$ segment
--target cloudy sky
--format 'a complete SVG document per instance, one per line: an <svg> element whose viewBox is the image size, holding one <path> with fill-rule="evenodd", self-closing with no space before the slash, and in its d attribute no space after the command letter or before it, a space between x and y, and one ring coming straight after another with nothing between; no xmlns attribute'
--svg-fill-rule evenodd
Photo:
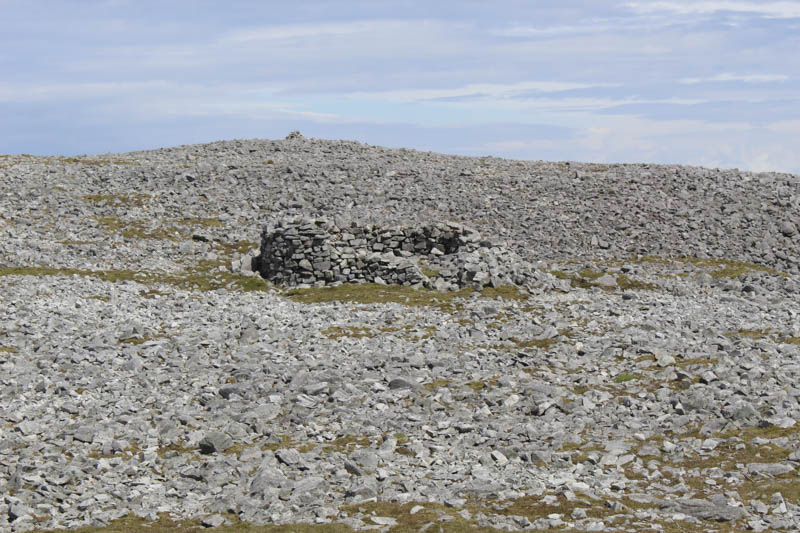
<svg viewBox="0 0 800 533"><path fill-rule="evenodd" d="M309 137L351 139L373 144L463 154L551 160L676 163L800 173L800 1L680 0L665 1L487 0L390 1L380 0L157 0L0 0L0 153L73 154L116 152L236 138L281 138L294 129Z"/></svg>

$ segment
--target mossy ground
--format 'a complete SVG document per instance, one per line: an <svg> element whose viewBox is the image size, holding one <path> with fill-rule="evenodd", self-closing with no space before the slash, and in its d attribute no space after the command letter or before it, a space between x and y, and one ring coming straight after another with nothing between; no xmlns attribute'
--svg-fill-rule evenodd
<svg viewBox="0 0 800 533"><path fill-rule="evenodd" d="M246 277L227 272L220 271L212 272L203 265L191 268L187 272L180 274L170 274L159 272L153 272L125 270L90 270L67 268L45 267L0 267L0 277L21 275L28 276L76 276L89 277L109 282L133 281L147 285L166 285L185 290L208 291L223 289L243 292L268 291L272 288L267 282L259 277Z"/></svg>

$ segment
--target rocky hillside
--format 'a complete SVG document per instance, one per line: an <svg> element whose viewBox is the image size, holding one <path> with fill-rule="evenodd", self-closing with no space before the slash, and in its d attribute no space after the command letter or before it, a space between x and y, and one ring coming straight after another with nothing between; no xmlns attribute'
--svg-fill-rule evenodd
<svg viewBox="0 0 800 533"><path fill-rule="evenodd" d="M0 156L0 532L98 526L107 531L157 520L165 527L184 520L225 528L317 523L320 531L351 529L472 531L483 530L681 531L796 530L800 527L800 388L796 385L800 367L800 176L674 166L562 163L462 157L291 136L281 141L231 141L131 153L75 157ZM454 223L475 228L538 272L521 285L434 291L394 285L345 283L331 288L273 287L250 270L264 228L295 216L347 224L390 226Z"/></svg>

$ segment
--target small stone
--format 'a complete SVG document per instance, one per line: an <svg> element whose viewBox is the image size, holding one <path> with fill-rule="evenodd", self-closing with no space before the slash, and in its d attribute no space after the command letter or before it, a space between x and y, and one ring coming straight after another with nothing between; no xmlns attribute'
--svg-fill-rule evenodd
<svg viewBox="0 0 800 533"><path fill-rule="evenodd" d="M301 462L302 458L300 452L293 448L287 448L285 449L281 449L275 452L276 458L282 463L288 466L296 465Z"/></svg>
<svg viewBox="0 0 800 533"><path fill-rule="evenodd" d="M416 384L408 379L400 378L396 378L391 380L388 384L389 388L392 390L404 389L413 388Z"/></svg>
<svg viewBox="0 0 800 533"><path fill-rule="evenodd" d="M788 237L794 235L797 231L797 227L793 222L789 221L785 221L780 225L780 230L782 234Z"/></svg>
<svg viewBox="0 0 800 533"><path fill-rule="evenodd" d="M495 450L491 452L491 456L498 465L504 465L508 463L509 461L507 457L501 452L496 450Z"/></svg>
<svg viewBox="0 0 800 533"><path fill-rule="evenodd" d="M228 520L219 514L215 514L202 519L201 522L202 525L209 528L214 528L230 524Z"/></svg>
<svg viewBox="0 0 800 533"><path fill-rule="evenodd" d="M443 501L446 507L456 508L460 508L467 504L467 500L462 498L450 498Z"/></svg>
<svg viewBox="0 0 800 533"><path fill-rule="evenodd" d="M92 443L94 439L95 435L94 429L88 426L82 426L74 431L73 437L75 440L86 443Z"/></svg>
<svg viewBox="0 0 800 533"><path fill-rule="evenodd" d="M207 434L198 444L201 453L205 454L218 453L223 452L234 445L233 439L227 434L222 432L215 431Z"/></svg>
<svg viewBox="0 0 800 533"><path fill-rule="evenodd" d="M345 461L345 462L344 466L346 471L352 475L359 476L363 475L363 473L359 467L357 465L350 461Z"/></svg>
<svg viewBox="0 0 800 533"><path fill-rule="evenodd" d="M609 274L605 274L591 282L595 285L602 287L611 288L615 288L618 286L617 279L613 276Z"/></svg>

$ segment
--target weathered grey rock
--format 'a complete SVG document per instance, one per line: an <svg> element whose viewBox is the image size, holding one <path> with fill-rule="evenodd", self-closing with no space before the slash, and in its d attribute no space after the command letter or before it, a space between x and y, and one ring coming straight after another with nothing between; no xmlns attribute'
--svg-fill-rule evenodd
<svg viewBox="0 0 800 533"><path fill-rule="evenodd" d="M207 454L223 452L235 444L233 440L228 434L218 431L208 432L198 443L201 453Z"/></svg>
<svg viewBox="0 0 800 533"><path fill-rule="evenodd" d="M225 525L229 525L231 522L221 515L217 514L203 518L201 521L202 525L206 527L212 528L219 527Z"/></svg>
<svg viewBox="0 0 800 533"><path fill-rule="evenodd" d="M293 448L287 449L282 449L275 452L276 457L280 462L289 466L295 465L301 462L302 458L300 454L297 450Z"/></svg>
<svg viewBox="0 0 800 533"><path fill-rule="evenodd" d="M740 507L734 507L727 505L719 505L704 500L692 499L682 499L678 500L661 502L660 507L674 512L678 512L704 520L715 521L732 521L737 520L745 516L745 511Z"/></svg>

